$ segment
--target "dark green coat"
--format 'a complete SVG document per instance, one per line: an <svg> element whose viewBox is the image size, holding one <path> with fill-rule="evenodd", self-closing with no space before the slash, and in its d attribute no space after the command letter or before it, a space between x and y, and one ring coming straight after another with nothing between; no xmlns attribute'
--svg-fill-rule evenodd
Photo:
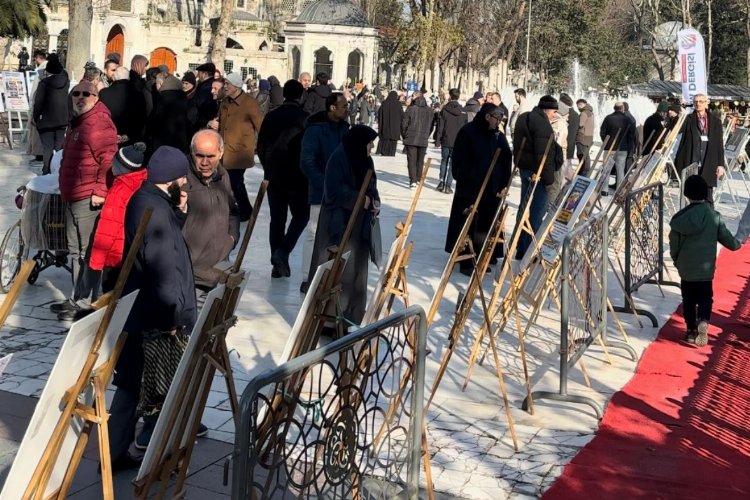
<svg viewBox="0 0 750 500"><path fill-rule="evenodd" d="M716 246L717 242L733 251L740 249L741 243L734 238L722 221L720 214L704 202L697 202L689 205L677 213L670 222L670 254L678 270L681 279L685 281L710 281L714 279L716 257L717 251Z"/></svg>

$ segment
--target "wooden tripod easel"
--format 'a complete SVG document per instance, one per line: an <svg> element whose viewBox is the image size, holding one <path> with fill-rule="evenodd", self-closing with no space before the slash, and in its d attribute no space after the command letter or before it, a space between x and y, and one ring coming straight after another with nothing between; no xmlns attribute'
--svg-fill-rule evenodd
<svg viewBox="0 0 750 500"><path fill-rule="evenodd" d="M17 275L15 276L14 281L9 291L5 297L2 304L0 307L0 328L3 327L14 306L27 282L30 275L35 266L35 262L33 259L29 259L24 261Z"/></svg>
<svg viewBox="0 0 750 500"><path fill-rule="evenodd" d="M438 389L451 358L458 346L460 338L463 333L471 311L478 294L480 299L485 327L490 328L492 322L482 284L483 279L498 244L504 243L504 225L508 210L506 199L510 187L510 183L498 195L500 202L496 212L489 232L478 255L474 256L473 245L469 237L465 243L471 250L474 267L466 292L458 305L449 337L449 345L440 363L425 410L427 411ZM513 419L510 410L510 405L504 380L504 376L494 339L490 339L490 344L496 365L496 372L500 390L503 399L505 412L512 438L515 451L519 450Z"/></svg>
<svg viewBox="0 0 750 500"><path fill-rule="evenodd" d="M372 170L368 170L365 177L339 246L328 250L334 254L331 267L323 273L322 280L316 289L310 289L307 293L314 293L312 304L302 322L300 333L290 350L289 359L300 356L316 348L326 322L334 322L339 335L344 335L344 323L339 310L338 297L343 270L346 263L344 255L358 217L362 211L368 187L373 174ZM261 445L258 455L278 457L284 444L283 438L271 435L274 429L285 421L295 408L292 402L296 401L302 389L306 374L302 372L289 378L272 396L257 433L257 442Z"/></svg>
<svg viewBox="0 0 750 500"><path fill-rule="evenodd" d="M372 298L362 321L366 325L378 320L384 315L388 315L396 298L401 298L405 306L408 307L408 286L406 276L406 270L413 247L413 242L407 242L410 232L415 211L431 165L431 158L428 158L424 165L422 176L415 191L410 208L404 221L396 224L397 237L392 248L393 255L389 255L389 261L384 268L378 281Z"/></svg>
<svg viewBox="0 0 750 500"><path fill-rule="evenodd" d="M245 272L241 269L267 189L268 181L263 180L254 203L253 213L247 224L238 253L232 266L225 274L220 285L224 287L223 294L211 303L207 317L199 332L195 332L197 343L181 362L185 367L186 379L174 379L146 454L148 458L134 483L134 491L137 498L143 499L149 496L153 483L160 482L156 498L164 498L167 493L170 477L176 472L172 498L182 498L185 494L184 484L202 417L216 371L220 372L225 381L233 418L237 421L239 403L226 341L226 336L237 320L235 312L244 288Z"/></svg>
<svg viewBox="0 0 750 500"><path fill-rule="evenodd" d="M62 411L51 437L24 493L23 498L38 500L49 498L61 499L65 498L74 478L84 452L92 428L96 425L98 432L103 495L105 500L114 500L114 493L109 445L108 424L108 416L105 399L106 390L126 335L121 335L109 359L97 367L101 347L142 241L153 209L147 208L143 215L102 319L98 327L84 365L74 385L67 390L61 402ZM72 455L68 463L63 481L59 489L50 496L45 497L47 487L51 476L57 463L67 430L75 424L74 416L85 420L84 427L80 432ZM94 405L90 406L80 403L79 396L90 386L94 389Z"/></svg>

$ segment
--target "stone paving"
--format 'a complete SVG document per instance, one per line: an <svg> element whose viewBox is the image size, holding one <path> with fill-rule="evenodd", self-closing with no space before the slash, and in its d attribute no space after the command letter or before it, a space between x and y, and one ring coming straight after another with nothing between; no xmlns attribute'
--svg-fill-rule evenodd
<svg viewBox="0 0 750 500"><path fill-rule="evenodd" d="M598 423L592 410L585 406L537 400L533 416L520 408L526 390L514 335L504 335L499 346L520 451L514 451L492 362L477 368L465 392L461 390L474 333L480 323L479 312L475 311L427 415L433 481L442 498L503 499L537 498L559 476L565 464L594 436ZM291 256L292 278L270 280L270 251L268 247L268 209L265 203L244 266L251 275L238 309L239 321L227 336L239 393L256 373L276 365L303 297L299 294L301 242ZM0 334L0 356L13 352L12 360L0 380L0 390L27 396L39 396L69 326L58 321L47 306L64 298L70 287L70 276L62 269L50 268L40 275L36 284L27 286ZM448 256L443 250L451 197L435 191L439 150L429 149L428 156L435 159L416 213L411 238L416 243L408 271L411 302L427 309ZM526 338L532 389L556 390L559 378L559 312L553 307L546 309ZM568 392L590 396L602 406L630 377L636 364L615 349L610 349L612 364L608 365L599 346L593 346L584 357L593 388L586 388L579 370L572 371ZM382 207L383 246L387 249L394 237L394 225L406 215L413 193L408 187L405 156L399 153L395 158L375 157ZM0 160L4 173L0 181L0 232L11 226L20 216L13 202L16 188L36 174L28 166L28 157L0 146ZM428 338L427 391L431 386L438 363L443 354L455 304L469 279L455 272ZM215 378L203 419L213 440L233 443L234 429L223 379ZM663 296L656 286L645 286L636 296L638 304L647 304L662 324L679 303L679 290L665 287ZM639 356L658 331L648 326L640 328L631 315L619 315ZM221 482L221 460L232 450L226 445L224 455L214 450L215 460L200 470L200 478L192 482L193 496L201 494L200 484ZM247 174L246 180L252 199L263 174L257 167ZM731 230L736 226L737 212L725 204L718 204ZM614 279L608 279L611 298L618 305L623 296ZM520 182L516 177L510 197L512 207L518 202ZM8 472L8 452L2 453L6 460L0 461L0 479ZM224 486L211 489L211 499L230 493ZM739 179L734 185L742 204L747 200ZM370 283L373 287L377 272L371 267ZM610 319L609 335L619 336ZM491 289L491 277L486 277L485 290Z"/></svg>

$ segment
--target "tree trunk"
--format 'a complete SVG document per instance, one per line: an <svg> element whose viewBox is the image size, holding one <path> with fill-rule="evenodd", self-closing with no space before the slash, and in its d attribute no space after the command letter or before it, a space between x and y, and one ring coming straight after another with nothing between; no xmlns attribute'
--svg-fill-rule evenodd
<svg viewBox="0 0 750 500"><path fill-rule="evenodd" d="M234 4L234 0L221 0L220 17L217 28L212 31L210 46L210 61L214 63L223 73L223 65L226 55L226 44L229 31L231 26Z"/></svg>
<svg viewBox="0 0 750 500"><path fill-rule="evenodd" d="M69 0L69 9L68 46L66 62L66 66L68 74L71 80L79 80L83 75L83 70L85 63L89 60L91 47L92 4L91 0Z"/></svg>

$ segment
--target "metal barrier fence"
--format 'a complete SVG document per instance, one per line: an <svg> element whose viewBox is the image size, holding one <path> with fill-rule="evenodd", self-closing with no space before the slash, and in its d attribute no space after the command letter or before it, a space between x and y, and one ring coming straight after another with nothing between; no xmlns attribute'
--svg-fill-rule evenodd
<svg viewBox="0 0 750 500"><path fill-rule="evenodd" d="M664 281L664 185L659 181L633 191L627 195L625 205L625 241L624 290L625 296L624 306L614 306L615 311L643 315L650 319L654 327L658 327L658 322L654 314L645 309L635 307L632 296L643 284L671 285L680 287L679 283Z"/></svg>
<svg viewBox="0 0 750 500"><path fill-rule="evenodd" d="M568 378L570 370L593 342L600 337L606 342L607 316L608 219L606 212L600 212L565 237L562 248L561 293L561 323L559 392L536 391L531 394L534 400L545 399L590 405L594 410L600 419L603 411L594 400L584 396L568 394ZM629 351L634 361L637 355L628 344L612 341L608 346L619 347ZM525 410L528 406L528 399L522 404Z"/></svg>
<svg viewBox="0 0 750 500"><path fill-rule="evenodd" d="M249 383L242 396L233 459L232 499L362 498L367 499L417 498L421 452L425 365L426 323L424 311L417 305L364 327L324 347L300 356L258 376Z"/></svg>

